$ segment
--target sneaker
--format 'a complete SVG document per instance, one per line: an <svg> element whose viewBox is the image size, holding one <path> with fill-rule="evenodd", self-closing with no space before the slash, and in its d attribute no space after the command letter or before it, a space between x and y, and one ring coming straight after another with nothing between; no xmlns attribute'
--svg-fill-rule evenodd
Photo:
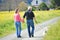
<svg viewBox="0 0 60 40"><path fill-rule="evenodd" d="M21 38L21 36L17 36L17 38Z"/></svg>
<svg viewBox="0 0 60 40"><path fill-rule="evenodd" d="M31 36L28 37L31 38Z"/></svg>
<svg viewBox="0 0 60 40"><path fill-rule="evenodd" d="M34 37L34 35L31 36Z"/></svg>

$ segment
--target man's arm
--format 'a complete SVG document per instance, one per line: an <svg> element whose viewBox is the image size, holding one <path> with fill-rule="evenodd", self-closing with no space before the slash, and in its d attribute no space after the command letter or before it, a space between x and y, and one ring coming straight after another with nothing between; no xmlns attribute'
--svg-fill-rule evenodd
<svg viewBox="0 0 60 40"><path fill-rule="evenodd" d="M36 18L33 12L32 11L33 15L33 18L37 24Z"/></svg>
<svg viewBox="0 0 60 40"><path fill-rule="evenodd" d="M25 14L24 13L23 17L24 19L26 15L26 11Z"/></svg>
<svg viewBox="0 0 60 40"><path fill-rule="evenodd" d="M37 23L35 16L34 18L35 22Z"/></svg>

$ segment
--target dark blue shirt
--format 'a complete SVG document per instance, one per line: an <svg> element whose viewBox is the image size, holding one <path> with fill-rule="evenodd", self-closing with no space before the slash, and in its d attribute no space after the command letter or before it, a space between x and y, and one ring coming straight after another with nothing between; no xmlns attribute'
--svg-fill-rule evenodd
<svg viewBox="0 0 60 40"><path fill-rule="evenodd" d="M35 16L33 12L28 10L27 13L26 11L23 17L24 19L26 16L27 21L28 20L32 19L32 21Z"/></svg>

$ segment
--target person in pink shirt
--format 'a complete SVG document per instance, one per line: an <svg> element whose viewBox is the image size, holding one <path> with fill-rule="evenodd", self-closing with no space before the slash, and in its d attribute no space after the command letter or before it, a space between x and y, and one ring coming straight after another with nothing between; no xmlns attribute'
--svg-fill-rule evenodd
<svg viewBox="0 0 60 40"><path fill-rule="evenodd" d="M16 28L17 37L20 38L21 38L21 22L22 20L19 13L19 9L16 9L15 12L14 16L14 20Z"/></svg>

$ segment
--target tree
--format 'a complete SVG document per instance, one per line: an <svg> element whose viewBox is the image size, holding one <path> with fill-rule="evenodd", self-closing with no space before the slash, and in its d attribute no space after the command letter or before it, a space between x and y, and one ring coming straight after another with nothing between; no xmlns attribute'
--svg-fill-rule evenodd
<svg viewBox="0 0 60 40"><path fill-rule="evenodd" d="M56 6L60 6L60 0L51 0L51 4L53 4L56 8Z"/></svg>
<svg viewBox="0 0 60 40"><path fill-rule="evenodd" d="M60 6L60 0L54 0L57 6Z"/></svg>
<svg viewBox="0 0 60 40"><path fill-rule="evenodd" d="M49 8L55 8L55 5L51 4L50 3Z"/></svg>
<svg viewBox="0 0 60 40"><path fill-rule="evenodd" d="M32 11L35 11L36 9L36 7L34 6L32 6Z"/></svg>
<svg viewBox="0 0 60 40"><path fill-rule="evenodd" d="M27 10L27 4L26 3L22 1L19 5L19 7L20 11L24 11Z"/></svg>
<svg viewBox="0 0 60 40"><path fill-rule="evenodd" d="M54 0L50 0L51 2L51 6L50 4L49 8L55 8L56 6L56 4Z"/></svg>
<svg viewBox="0 0 60 40"><path fill-rule="evenodd" d="M48 9L47 5L43 2L44 3L42 3L37 7L41 10L47 10Z"/></svg>

